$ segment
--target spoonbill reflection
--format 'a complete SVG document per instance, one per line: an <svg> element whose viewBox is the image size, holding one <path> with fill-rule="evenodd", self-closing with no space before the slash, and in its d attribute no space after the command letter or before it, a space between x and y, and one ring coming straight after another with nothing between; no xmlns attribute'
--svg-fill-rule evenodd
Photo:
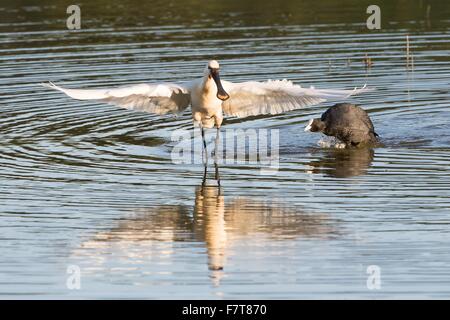
<svg viewBox="0 0 450 320"><path fill-rule="evenodd" d="M201 78L179 84L171 83L138 84L134 85L107 89L69 89L60 87L50 82L42 85L61 91L71 97L80 100L95 100L120 106L129 109L159 114L165 114L169 113L180 114L191 105L193 123L201 128L204 149L206 150L206 143L203 129L217 127L216 143L219 136L219 130L222 124L224 115L229 116L243 117L264 114L276 114L320 103L330 98L335 99L341 99L368 90L364 87L359 89L349 90L321 90L312 88L304 88L286 80L270 80L263 82L252 81L239 83L234 83L227 81L221 81L219 74L219 63L215 60L210 60L206 66Z"/></svg>
<svg viewBox="0 0 450 320"><path fill-rule="evenodd" d="M119 272L119 279L123 278L122 272L127 272L128 277L141 275L145 280L151 272L157 278L163 271L165 275L172 274L170 280L178 279L177 270L197 266L204 261L199 254L205 255L210 278L215 286L219 285L222 278L228 270L227 263L230 258L251 259L258 257L270 263L271 251L284 256L290 252L289 247L298 239L310 239L325 241L339 237L342 231L337 220L325 213L315 212L298 206L275 200L256 199L243 196L225 196L219 188L210 186L197 186L192 202L178 205L165 205L134 208L131 214L122 216L110 229L100 231L85 241L71 253L71 262L82 267L87 277L89 273L108 274L113 277L111 265ZM198 250L199 244L205 248L204 252ZM231 270L237 267L235 262ZM279 246L280 241L286 244Z"/></svg>

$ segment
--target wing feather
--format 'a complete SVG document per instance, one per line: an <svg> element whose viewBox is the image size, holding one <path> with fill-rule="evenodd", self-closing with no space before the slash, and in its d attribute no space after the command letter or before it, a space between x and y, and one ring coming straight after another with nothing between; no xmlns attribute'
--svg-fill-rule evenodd
<svg viewBox="0 0 450 320"><path fill-rule="evenodd" d="M320 90L312 88L304 88L289 81L285 80L271 80L264 82L254 82L234 83L223 81L223 85L225 89L230 96L230 98L222 103L223 110L226 115L241 117L253 116L263 114L277 114L312 105L318 104L329 99L340 99L369 90L364 87L360 89L348 90Z"/></svg>
<svg viewBox="0 0 450 320"><path fill-rule="evenodd" d="M96 100L129 109L146 112L159 114L176 113L180 113L189 106L191 100L189 86L184 86L170 83L162 84L141 84L108 89L72 89L62 88L50 82L41 84L52 89L58 90L75 99L82 100Z"/></svg>

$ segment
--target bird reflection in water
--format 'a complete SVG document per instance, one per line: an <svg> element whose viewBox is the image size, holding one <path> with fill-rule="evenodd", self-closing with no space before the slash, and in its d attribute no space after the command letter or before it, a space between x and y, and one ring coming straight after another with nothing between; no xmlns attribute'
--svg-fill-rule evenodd
<svg viewBox="0 0 450 320"><path fill-rule="evenodd" d="M121 219L117 226L107 231L98 233L94 238L83 243L81 247L76 250L76 256L82 256L85 264L90 260L95 261L97 265L89 265L91 270L97 270L112 256L121 258L123 263L130 266L134 263L152 263L161 264L171 259L171 265L175 260L177 242L199 242L205 245L211 279L214 285L219 285L224 273L227 257L234 254L232 245L242 240L262 241L295 239L301 237L323 239L328 239L336 236L335 221L330 219L328 215L317 213L305 213L296 207L292 207L271 201L258 201L243 197L232 198L228 202L221 189L215 186L202 186L196 187L194 208L184 205L166 205L162 206L136 209L131 217Z"/></svg>
<svg viewBox="0 0 450 320"><path fill-rule="evenodd" d="M328 176L339 178L343 178L357 176L366 174L374 159L374 150L370 148L337 149L333 148L322 150L321 159L309 162L308 165L312 167L308 172L315 173L322 173Z"/></svg>

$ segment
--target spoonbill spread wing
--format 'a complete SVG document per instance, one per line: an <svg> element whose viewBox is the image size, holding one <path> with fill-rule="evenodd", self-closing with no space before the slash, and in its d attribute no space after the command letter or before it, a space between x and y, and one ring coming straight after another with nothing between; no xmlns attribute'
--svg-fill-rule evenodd
<svg viewBox="0 0 450 320"><path fill-rule="evenodd" d="M277 114L307 106L314 105L325 101L328 99L340 99L369 90L364 87L359 89L349 90L334 90L307 88L303 88L299 85L295 85L291 81L283 80L271 80L264 82L254 82L254 81L239 83L235 83L223 81L223 85L225 89L229 94L230 98L222 103L223 111L226 115L244 117L262 114Z"/></svg>
<svg viewBox="0 0 450 320"><path fill-rule="evenodd" d="M125 108L134 110L159 114L163 114L172 113L176 114L180 113L190 105L190 95L188 87L170 83L162 84L142 84L106 89L68 89L57 86L51 82L47 83L42 83L43 86L58 90L75 99L84 100L96 100L119 106Z"/></svg>

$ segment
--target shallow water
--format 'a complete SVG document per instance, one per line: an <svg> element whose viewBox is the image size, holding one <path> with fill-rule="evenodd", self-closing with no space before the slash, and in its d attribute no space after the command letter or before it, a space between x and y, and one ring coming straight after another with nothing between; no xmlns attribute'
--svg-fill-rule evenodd
<svg viewBox="0 0 450 320"><path fill-rule="evenodd" d="M0 5L0 114L0 297L43 298L395 298L449 298L450 288L450 91L450 7L444 2L432 2L430 17L426 18L427 1L404 8L403 2L382 1L382 30L365 30L366 4L356 1L315 3L288 1L277 4L263 0L257 9L239 0L202 6L195 1L175 2L155 1L150 9L136 1L126 6L109 1L82 4L82 30L65 31L66 5L63 1L42 1L37 5L21 1L14 5ZM234 81L276 79L290 79L302 85L329 88L351 88L365 84L377 90L347 100L361 105L368 111L385 146L371 150L337 150L318 146L321 136L302 132L309 118L320 115L333 101L281 115L225 120L224 129L279 129L279 170L262 174L258 165L220 164L222 187L220 194L212 179L202 188L202 164L173 164L171 133L179 127L193 132L189 112L177 118L149 115L91 102L76 101L36 85L48 80L71 87L97 87L153 81L175 81L199 76L207 59L220 59L223 79ZM67 289L67 267L74 265L81 269L81 290ZM381 268L381 289L367 289L367 268L373 264ZM405 34L410 34L415 69L405 69ZM373 59L373 67L367 70L362 61L366 53ZM208 177L213 178L213 167L209 168Z"/></svg>

